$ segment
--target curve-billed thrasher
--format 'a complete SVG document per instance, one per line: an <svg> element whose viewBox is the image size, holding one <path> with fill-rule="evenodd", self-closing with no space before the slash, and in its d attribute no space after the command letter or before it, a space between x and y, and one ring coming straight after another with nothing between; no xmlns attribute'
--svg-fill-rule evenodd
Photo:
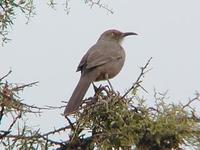
<svg viewBox="0 0 200 150"><path fill-rule="evenodd" d="M117 75L120 71L124 64L125 58L125 52L121 45L120 45L124 37L131 35L137 35L136 33L130 32L126 32L124 33L117 30L107 30L102 34L98 40L95 45L93 45L83 57L77 69L77 71L81 71L81 76L79 81L66 107L63 115L67 115L72 113L76 111L80 105L83 98L91 83L95 81L105 80L108 79L112 78Z"/></svg>

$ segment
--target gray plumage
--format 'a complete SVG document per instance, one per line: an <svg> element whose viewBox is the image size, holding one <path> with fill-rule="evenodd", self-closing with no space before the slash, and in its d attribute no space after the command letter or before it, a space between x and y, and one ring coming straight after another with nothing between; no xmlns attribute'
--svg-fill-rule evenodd
<svg viewBox="0 0 200 150"><path fill-rule="evenodd" d="M67 115L73 113L77 110L80 105L83 98L89 87L91 83L96 81L105 80L107 76L109 80L110 79L117 75L123 67L125 59L125 52L121 45L120 45L122 41L125 36L133 35L137 35L138 34L132 32L128 32L124 33L117 30L106 30L100 37L96 43L96 44L91 47L83 57L78 66L77 71L81 71L81 76L79 81L65 109L64 114L65 115Z"/></svg>

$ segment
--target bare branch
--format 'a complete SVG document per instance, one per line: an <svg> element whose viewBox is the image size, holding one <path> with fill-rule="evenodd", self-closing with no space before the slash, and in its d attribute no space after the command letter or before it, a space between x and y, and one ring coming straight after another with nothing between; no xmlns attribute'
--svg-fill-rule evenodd
<svg viewBox="0 0 200 150"><path fill-rule="evenodd" d="M62 127L54 130L41 135L41 136L46 137L44 136L49 136L49 135L58 133L62 131L64 131L71 128L70 124L69 126Z"/></svg>
<svg viewBox="0 0 200 150"><path fill-rule="evenodd" d="M197 101L195 100L199 100L200 95L197 91L196 94L196 95L193 99L189 99L189 100L184 106L183 104L183 109L187 107L191 107L190 108L192 107L190 106L192 102Z"/></svg>
<svg viewBox="0 0 200 150"><path fill-rule="evenodd" d="M17 121L17 120L21 118L22 114L21 111L13 120L13 121L10 125L7 131L10 131Z"/></svg>
<svg viewBox="0 0 200 150"><path fill-rule="evenodd" d="M13 91L20 91L24 89L26 87L33 87L31 86L35 85L39 83L37 80L36 82L28 83L30 84L25 84L20 86L16 86L11 89Z"/></svg>
<svg viewBox="0 0 200 150"><path fill-rule="evenodd" d="M91 8L96 5L96 6L100 6L99 7L104 9L111 14L115 13L114 12L112 9L108 8L108 6L104 4L102 4L100 0L94 1L96 0L85 0L86 5L88 3L89 4Z"/></svg>
<svg viewBox="0 0 200 150"><path fill-rule="evenodd" d="M0 78L0 82L4 79L13 72L10 70L7 74Z"/></svg>
<svg viewBox="0 0 200 150"><path fill-rule="evenodd" d="M150 62L152 59L152 57L151 57L144 66L145 67L141 67L141 72L137 79L133 84L131 88L127 89L129 90L121 97L123 98L131 91L138 88L138 87L142 87L142 88L146 93L147 91L139 84L142 82L141 78L143 77L145 73L146 73L151 69L147 70L146 69L150 63Z"/></svg>

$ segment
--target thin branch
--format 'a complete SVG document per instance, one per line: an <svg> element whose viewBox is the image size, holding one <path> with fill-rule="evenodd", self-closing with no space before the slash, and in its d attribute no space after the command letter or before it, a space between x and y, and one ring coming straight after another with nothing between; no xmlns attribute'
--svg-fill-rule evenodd
<svg viewBox="0 0 200 150"><path fill-rule="evenodd" d="M111 9L109 8L108 7L108 6L104 4L100 3L100 0L96 1L92 0L85 0L85 3L89 3L91 8L95 5L100 7L101 8L105 9L106 11L112 14L115 12Z"/></svg>
<svg viewBox="0 0 200 150"><path fill-rule="evenodd" d="M183 109L187 107L190 107L191 108L190 104L195 101L198 100L199 100L200 95L197 91L196 93L196 97L192 98L194 99L189 99L189 100L184 106L183 104Z"/></svg>
<svg viewBox="0 0 200 150"><path fill-rule="evenodd" d="M33 87L31 86L38 84L36 83L40 83L37 81L35 82L34 82L27 84L19 86L17 86L11 89L13 91L18 91L22 90L26 87Z"/></svg>
<svg viewBox="0 0 200 150"><path fill-rule="evenodd" d="M9 75L10 75L12 71L10 70L7 74L0 78L0 82L4 79Z"/></svg>
<svg viewBox="0 0 200 150"><path fill-rule="evenodd" d="M72 131L76 130L75 129L74 125L73 124L70 119L66 116L65 117L67 120Z"/></svg>
<svg viewBox="0 0 200 150"><path fill-rule="evenodd" d="M1 135L0 133L0 139L1 139L7 136L10 132L11 131L0 131Z"/></svg>
<svg viewBox="0 0 200 150"><path fill-rule="evenodd" d="M45 137L43 136L48 136L52 134L58 133L62 131L66 131L64 130L69 129L72 127L70 125L56 129L53 131L51 131L41 135L41 136Z"/></svg>
<svg viewBox="0 0 200 150"><path fill-rule="evenodd" d="M58 133L62 131L66 131L64 130L69 129L72 127L68 126L64 126L66 127L62 127L58 129L56 129L52 131L48 132L44 134L40 134L39 131L39 130L34 133L34 135L30 136L26 136L22 134L18 135L10 135L6 134L6 137L9 138L13 138L14 140L18 140L27 139L25 140L37 139L41 138L46 141L51 143L52 144L60 145L64 145L63 142L59 142L49 139L48 136L54 134Z"/></svg>
<svg viewBox="0 0 200 150"><path fill-rule="evenodd" d="M42 109L45 109L50 110L61 109L66 107L66 105L62 106L53 106L45 105L45 108Z"/></svg>
<svg viewBox="0 0 200 150"><path fill-rule="evenodd" d="M9 125L8 131L10 131L17 121L17 120L21 118L22 114L21 111L14 119L10 126Z"/></svg>
<svg viewBox="0 0 200 150"><path fill-rule="evenodd" d="M5 106L3 105L1 106L0 117L0 123L4 114Z"/></svg>
<svg viewBox="0 0 200 150"><path fill-rule="evenodd" d="M138 89L136 88L141 87L145 92L146 90L139 84L142 82L141 79L144 75L146 73L152 69L146 70L146 69L150 63L151 59L152 61L152 56L147 62L144 67L141 67L141 72L136 81L136 82L133 83L132 87L128 89L128 91L121 97L123 98L131 91L134 89Z"/></svg>

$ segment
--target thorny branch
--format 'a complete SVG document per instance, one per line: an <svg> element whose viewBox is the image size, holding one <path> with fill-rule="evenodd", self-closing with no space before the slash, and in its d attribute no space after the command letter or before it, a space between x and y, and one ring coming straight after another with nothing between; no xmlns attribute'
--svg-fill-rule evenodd
<svg viewBox="0 0 200 150"><path fill-rule="evenodd" d="M7 131L11 131L12 127L14 126L18 119L20 119L22 116L22 112L18 112L20 113L14 118Z"/></svg>
<svg viewBox="0 0 200 150"><path fill-rule="evenodd" d="M184 105L183 104L183 109L187 107L189 107L193 109L190 105L191 103L197 100L199 100L200 102L200 93L196 92L196 96L192 99L188 99L190 100Z"/></svg>
<svg viewBox="0 0 200 150"><path fill-rule="evenodd" d="M22 116L22 113L28 113L26 112L33 113L39 113L40 109L41 108L37 107L31 106L21 102L21 101L18 95L18 92L24 90L24 88L28 87L32 87L34 85L38 83L39 82L34 82L29 84L25 84L20 86L12 84L9 84L7 81L3 82L3 81L7 76L11 74L12 71L10 70L7 74L0 78L0 123L2 120L3 116L7 115L6 116L6 117L11 116L12 118L12 122L6 126L8 126L7 132L5 133L10 132L13 127ZM36 109L39 111L34 111L31 109ZM1 138L2 137L3 137L2 135L8 135L6 134L1 134Z"/></svg>
<svg viewBox="0 0 200 150"><path fill-rule="evenodd" d="M48 136L52 134L58 133L62 131L66 131L64 130L69 129L72 127L69 125L67 126L65 126L54 130L46 133L41 136Z"/></svg>
<svg viewBox="0 0 200 150"><path fill-rule="evenodd" d="M45 149L49 149L50 146L60 146L56 150L77 149L90 149L106 147L112 148L114 147L127 149L134 144L137 148L141 146L152 147L148 149L163 149L167 147L170 149L178 149L180 145L186 145L191 139L199 144L200 140L199 136L200 132L199 124L200 120L193 110L191 112L192 107L189 105L196 100L200 101L200 95L197 91L195 98L191 99L184 105L167 104L165 101L167 92L163 93L164 94L155 92L154 99L155 97L155 106L151 107L147 107L144 100L136 96L132 98L125 97L129 92L141 86L142 78L146 72L148 72L147 68L152 58L150 58L144 67L141 68L141 72L136 81L128 91L121 98L120 94L101 86L95 92L95 96L89 99L96 100L92 103L85 103L84 107L80 107L77 113L74 114L74 118L68 117L65 116L68 122L66 126L42 134L39 129L35 131L25 124L23 128L18 127L18 134L12 133L11 130L16 123L23 117L24 111L23 107L30 107L30 112L35 108L39 110L44 109L57 109L63 108L63 106L57 107L48 106L43 108L40 107L27 105L20 102L19 104L24 106L16 110L15 106L11 111L18 115L13 118L13 122L9 126L8 131L0 130L0 141L6 145L10 145L4 141L8 140L12 146L13 143L17 145L30 143L40 149L37 144L45 145ZM0 79L0 100L4 99L4 101L15 101L18 97L17 92L23 90L26 86L23 85L19 86L6 83L1 83L8 75L6 75ZM55 134L66 133L66 130L72 131L68 140L63 141L53 140L49 138ZM8 105L0 101L1 106L0 117L4 116ZM35 84L30 83L25 85L30 86ZM128 147L123 145L124 142ZM191 108L188 112L187 108ZM85 136L87 132L89 135Z"/></svg>
<svg viewBox="0 0 200 150"><path fill-rule="evenodd" d="M67 105L59 106L53 106L45 105L45 107L41 109L43 109L52 110L65 108L66 106Z"/></svg>
<svg viewBox="0 0 200 150"><path fill-rule="evenodd" d="M0 82L12 73L11 69L7 74L0 78Z"/></svg>
<svg viewBox="0 0 200 150"><path fill-rule="evenodd" d="M100 7L101 8L105 9L105 10L111 14L115 13L114 12L112 9L108 8L108 5L104 4L101 3L101 0L95 0L97 1L93 0L85 0L86 5L88 3L89 4L91 8L95 6L95 5Z"/></svg>
<svg viewBox="0 0 200 150"><path fill-rule="evenodd" d="M12 88L11 90L14 91L21 91L26 87L33 87L31 86L35 85L39 83L38 81L34 82L31 83L27 84L26 84L19 86L18 85Z"/></svg>
<svg viewBox="0 0 200 150"><path fill-rule="evenodd" d="M16 111L24 111L32 113L39 113L42 108L37 107L32 105L28 105L24 103L21 102L21 100L19 100L18 92L24 90L24 88L28 87L32 87L32 86L37 84L39 82L35 82L27 84L21 85L22 86L10 84L6 81L5 83L0 83L1 87L0 88L1 100L0 98L1 114L2 114L5 107L10 110L12 109ZM39 111L34 111L30 109L36 109Z"/></svg>
<svg viewBox="0 0 200 150"><path fill-rule="evenodd" d="M62 132L67 131L65 130L70 129L70 126L66 126L64 127L63 127L56 129L52 130L54 131L50 131L48 132L43 134L39 133L39 130L34 133L33 135L29 136L27 136L23 134L14 135L10 134L6 135L7 138L11 138L17 140L24 139L29 140L34 139L38 139L42 138L44 140L53 144L60 145L62 145L62 142L59 142L52 140L49 139L48 136L56 134ZM3 139L3 136L2 137Z"/></svg>
<svg viewBox="0 0 200 150"><path fill-rule="evenodd" d="M131 87L132 88L127 89L129 90L121 97L123 98L128 94L129 94L130 91L134 91L139 87L143 89L144 91L148 93L141 85L142 79L141 81L142 76L143 78L144 76L147 72L151 70L152 69L146 70L149 64L152 59L152 57L151 57L144 66L145 67L141 67L141 70L140 74L136 80Z"/></svg>
<svg viewBox="0 0 200 150"><path fill-rule="evenodd" d="M30 141L30 143L35 141L41 139L48 145L48 144L53 145L51 144L63 146L63 142L54 141L49 138L50 135L58 134L61 132L65 132L66 130L71 128L71 126L70 125L59 128L52 131L46 132L48 133L41 134L39 129L36 131L32 131L34 130L29 128L25 123L23 128L18 127L18 134L12 134L12 130L15 125L24 117L24 114L28 112L33 113L40 113L41 110L47 110L51 107L44 107L44 108L26 104L21 102L19 95L18 97L18 92L24 90L24 88L28 87L32 87L32 86L37 84L39 82L34 82L27 84L21 85L15 84L11 84L6 81L4 83L3 81L11 72L10 70L7 74L0 78L0 109L1 107L0 114L0 121L2 121L2 118L5 114L7 118L9 115L13 118L12 119L11 123L6 126L8 126L7 130L0 130L0 141L6 138L7 139L11 139L15 143L18 141L27 140L25 141ZM37 109L39 111L34 111L33 109Z"/></svg>
<svg viewBox="0 0 200 150"><path fill-rule="evenodd" d="M1 106L0 115L0 121L1 121L4 114L4 111L5 107L3 106Z"/></svg>

